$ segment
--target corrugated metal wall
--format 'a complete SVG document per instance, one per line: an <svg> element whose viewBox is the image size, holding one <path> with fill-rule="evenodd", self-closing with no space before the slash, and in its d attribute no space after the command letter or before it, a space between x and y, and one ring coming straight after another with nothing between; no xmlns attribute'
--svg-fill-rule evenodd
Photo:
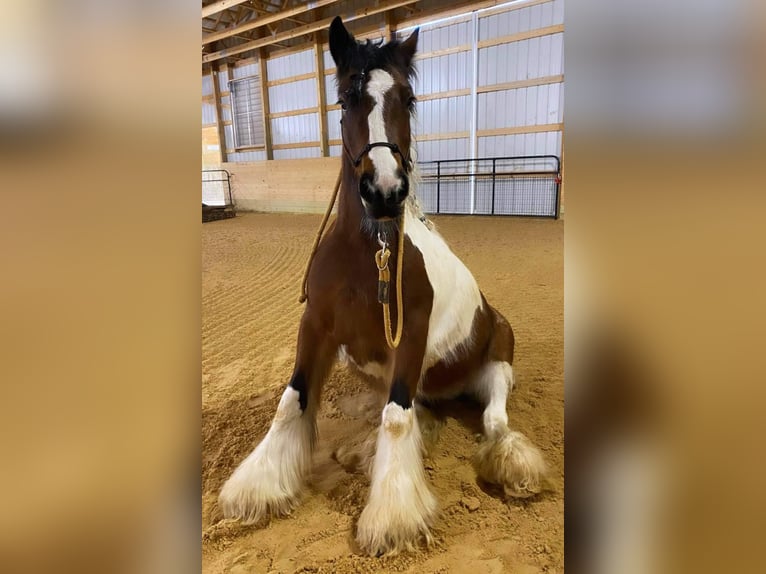
<svg viewBox="0 0 766 574"><path fill-rule="evenodd" d="M417 65L419 72L414 88L419 100L414 128L419 161L451 159L547 154L561 156L564 86L563 32L564 0L532 1L530 7L521 3L492 8L421 26ZM302 78L286 83L281 80L316 73L314 50L307 50L270 59L267 64L270 113L275 116L270 119L274 159L314 157L321 156L316 77ZM334 76L328 73L324 78L329 155L340 156L340 111L335 104L337 97ZM228 161L251 161L265 158L264 150L229 153ZM209 99L202 104L203 125L215 122L215 108ZM233 78L258 74L256 63L233 68ZM231 121L229 96L224 95L221 100L225 123ZM226 150L233 150L232 126L225 124ZM326 46L323 54L325 70L333 70L335 65ZM223 71L219 74L221 93L228 94L228 75ZM202 79L203 96L213 93L209 78ZM412 29L401 29L399 35L406 36Z"/></svg>

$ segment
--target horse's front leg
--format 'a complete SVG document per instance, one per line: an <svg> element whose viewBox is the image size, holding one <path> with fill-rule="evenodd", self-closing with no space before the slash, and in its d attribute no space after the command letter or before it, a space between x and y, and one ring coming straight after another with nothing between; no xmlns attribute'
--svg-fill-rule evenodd
<svg viewBox="0 0 766 574"><path fill-rule="evenodd" d="M387 403L383 411L373 464L368 502L359 519L357 531L357 541L362 549L372 555L411 550L422 540L431 541L430 528L437 511L437 502L430 490L424 473L422 457L422 440L413 403L420 378L428 330L428 316L420 317L409 316L405 329L406 335L396 352L393 377Z"/></svg>
<svg viewBox="0 0 766 574"><path fill-rule="evenodd" d="M323 333L307 309L300 324L295 367L290 381L282 396L269 431L257 447L238 467L224 485L219 496L219 505L225 517L239 519L248 524L257 522L266 515L279 516L288 514L298 503L303 485L310 471L313 447L316 435L315 423L322 385L332 364L335 353L332 343Z"/></svg>

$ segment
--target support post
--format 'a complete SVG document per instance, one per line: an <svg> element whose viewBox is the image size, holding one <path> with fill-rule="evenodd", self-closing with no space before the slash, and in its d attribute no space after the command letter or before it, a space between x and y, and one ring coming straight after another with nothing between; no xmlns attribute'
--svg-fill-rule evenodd
<svg viewBox="0 0 766 574"><path fill-rule="evenodd" d="M221 106L221 96L219 83L218 68L217 62L211 68L211 78L213 85L213 89L215 104L215 116L219 141L219 158L221 163L227 162L227 155L226 151L227 147L223 122L223 116Z"/></svg>
<svg viewBox="0 0 766 574"><path fill-rule="evenodd" d="M472 63L471 86L471 101L472 109L470 133L470 152L471 164L474 170L470 178L470 208L469 213L474 215L475 207L476 179L475 173L478 142L477 132L478 130L478 66L479 56L478 48L479 40L479 21L477 12L472 12Z"/></svg>
<svg viewBox="0 0 766 574"><path fill-rule="evenodd" d="M266 51L261 47L258 58L260 82L261 97L264 133L264 141L267 160L273 160L273 150L270 120L269 92L268 87L268 75L266 61Z"/></svg>
<svg viewBox="0 0 766 574"><path fill-rule="evenodd" d="M318 103L318 114L319 132L320 152L323 157L329 156L326 103L324 59L322 45L319 39L319 33L314 35L315 72L316 78L316 84Z"/></svg>

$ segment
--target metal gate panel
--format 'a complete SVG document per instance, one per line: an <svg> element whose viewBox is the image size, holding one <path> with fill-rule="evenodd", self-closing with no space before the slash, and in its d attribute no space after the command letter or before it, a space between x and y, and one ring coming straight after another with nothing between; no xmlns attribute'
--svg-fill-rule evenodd
<svg viewBox="0 0 766 574"><path fill-rule="evenodd" d="M435 214L471 214L533 216L558 218L559 213L560 173L560 159L554 155L540 155L454 160L440 160L419 163L421 183L418 189L418 198L425 212Z"/></svg>

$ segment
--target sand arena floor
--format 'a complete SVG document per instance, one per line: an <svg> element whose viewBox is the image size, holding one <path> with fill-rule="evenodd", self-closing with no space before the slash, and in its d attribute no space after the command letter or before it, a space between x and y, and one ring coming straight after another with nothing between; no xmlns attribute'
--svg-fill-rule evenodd
<svg viewBox="0 0 766 574"><path fill-rule="evenodd" d="M440 232L473 273L488 300L509 319L516 335L515 370L516 386L509 400L510 426L525 433L542 449L559 484L556 491L533 500L504 502L491 490L480 487L470 463L480 428L479 409L464 401L454 401L439 410L446 420L438 442L425 459L428 479L443 512L435 527L437 546L417 553L377 559L360 555L353 540L355 523L365 504L369 481L363 474L349 474L331 457L333 450L366 434L379 416L370 388L343 367L337 365L326 384L318 421L319 441L314 463L314 474L303 503L291 516L260 527L245 527L221 520L216 501L219 489L237 465L264 436L292 370L298 326L303 307L296 302L301 276L320 217L311 215L243 214L234 219L202 225L202 307L203 571L208 573L385 572L440 573L563 572L563 412L563 222L537 219L440 216L434 218Z"/></svg>

